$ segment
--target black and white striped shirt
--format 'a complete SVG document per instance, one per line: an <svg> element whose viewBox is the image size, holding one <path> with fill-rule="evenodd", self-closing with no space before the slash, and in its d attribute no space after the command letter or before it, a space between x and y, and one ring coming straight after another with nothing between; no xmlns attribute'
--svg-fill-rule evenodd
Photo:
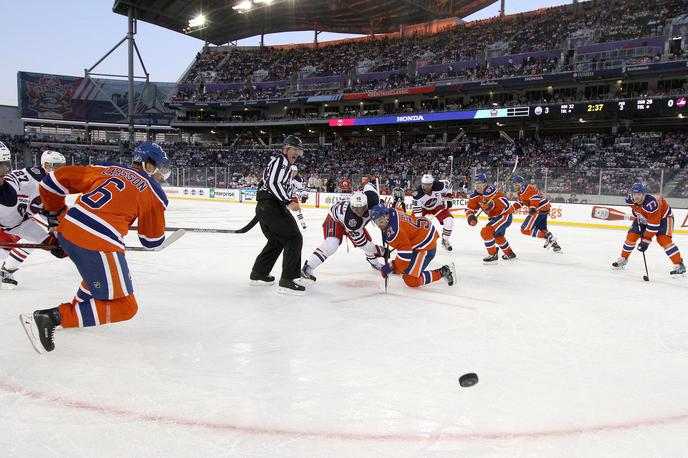
<svg viewBox="0 0 688 458"><path fill-rule="evenodd" d="M279 201L286 204L290 203L292 194L291 175L291 167L287 158L284 154L280 154L272 158L270 162L263 172L262 180L259 186L259 190L268 192L274 196Z"/></svg>

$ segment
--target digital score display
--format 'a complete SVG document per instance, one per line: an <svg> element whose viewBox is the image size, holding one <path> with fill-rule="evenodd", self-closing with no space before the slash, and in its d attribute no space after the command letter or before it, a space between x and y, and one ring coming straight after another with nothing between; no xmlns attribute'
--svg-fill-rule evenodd
<svg viewBox="0 0 688 458"><path fill-rule="evenodd" d="M532 117L536 118L549 119L585 118L586 116L601 114L611 114L615 113L640 116L644 115L667 116L677 115L685 109L688 113L686 97L675 97L673 98L649 98L599 102L566 103L555 105L546 105L536 106L532 111Z"/></svg>

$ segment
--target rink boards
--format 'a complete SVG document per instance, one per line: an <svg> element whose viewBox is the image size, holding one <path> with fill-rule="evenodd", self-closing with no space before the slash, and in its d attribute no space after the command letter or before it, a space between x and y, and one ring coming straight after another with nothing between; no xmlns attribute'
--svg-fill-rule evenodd
<svg viewBox="0 0 688 458"><path fill-rule="evenodd" d="M592 207L600 205L582 204L552 203L548 224L575 227L627 230L630 225L630 221L609 221L592 218ZM228 189L185 187L164 187L169 199L210 201L221 202L235 202L254 204L256 191L252 189ZM310 208L328 208L342 200L348 199L349 194L339 193L325 193L309 192L306 202L301 205ZM674 232L681 234L688 234L688 209L672 208L675 221ZM465 209L469 199L463 198L454 198L451 210L455 217L465 218ZM527 210L522 209L514 214L514 222L522 222L527 215ZM605 205L605 207L612 208L630 214L629 206ZM383 194L382 198L386 201L392 202L392 196ZM412 199L409 195L405 199L407 206L411 205ZM488 219L482 215L479 219Z"/></svg>

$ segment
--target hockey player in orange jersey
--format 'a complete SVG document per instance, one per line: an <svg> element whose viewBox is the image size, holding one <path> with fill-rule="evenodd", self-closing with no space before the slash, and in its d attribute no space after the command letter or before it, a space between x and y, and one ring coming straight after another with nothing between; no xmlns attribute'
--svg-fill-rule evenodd
<svg viewBox="0 0 688 458"><path fill-rule="evenodd" d="M637 249L642 252L646 251L655 236L674 266L670 272L671 276L685 276L686 270L679 249L672 241L674 218L671 207L663 197L650 195L642 183L634 183L626 198L626 203L630 205L635 220L629 230L619 258L611 264L614 269L621 269L628 263L628 259L637 242L640 239Z"/></svg>
<svg viewBox="0 0 688 458"><path fill-rule="evenodd" d="M445 278L450 286L454 285L456 277L455 270L453 263L434 270L426 270L428 265L435 256L438 236L437 232L432 223L424 217L416 218L400 211L387 207L383 204L377 204L370 211L371 218L376 226L381 229L383 240L396 250L396 258L382 267L381 271L383 278L393 274L401 274L406 285L410 287L419 287Z"/></svg>
<svg viewBox="0 0 688 458"><path fill-rule="evenodd" d="M487 177L483 172L475 176L475 191L470 195L466 210L468 224L472 226L478 225L476 213L481 209L488 217L488 223L481 231L481 236L484 241L488 254L482 261L487 265L495 265L498 260L498 248L503 251L502 259L507 260L515 259L516 255L510 247L505 237L506 230L511 224L513 219L509 203L505 195L489 185Z"/></svg>
<svg viewBox="0 0 688 458"><path fill-rule="evenodd" d="M551 207L549 200L541 194L537 187L533 184L526 184L524 178L518 175L513 177L512 182L513 190L516 196L517 200L511 207L512 213L523 207L528 208L528 215L521 226L521 232L526 235L536 238L545 238L545 243L544 248L552 247L553 251L559 253L561 252L561 248L553 234L547 227L547 220Z"/></svg>
<svg viewBox="0 0 688 458"><path fill-rule="evenodd" d="M67 328L96 326L132 319L138 309L124 252L125 247L123 237L137 218L139 242L146 248L153 249L162 245L165 239L165 212L168 202L164 192L154 177L166 178L169 174L169 160L160 146L151 142L144 142L133 150L133 167L111 164L96 166L65 166L45 176L41 183L40 193L50 228L55 230L60 246L75 264L83 280L73 300L52 308L21 315L20 319L34 348L40 353L54 350L53 332L57 325ZM65 195L82 193L70 209L65 206Z"/></svg>

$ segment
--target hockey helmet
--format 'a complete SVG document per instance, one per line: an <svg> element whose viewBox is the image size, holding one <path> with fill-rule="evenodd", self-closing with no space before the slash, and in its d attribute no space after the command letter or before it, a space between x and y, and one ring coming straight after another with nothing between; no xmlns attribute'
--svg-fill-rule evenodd
<svg viewBox="0 0 688 458"><path fill-rule="evenodd" d="M47 150L42 153L41 158L40 165L44 167L46 163L53 169L57 168L66 164L66 160L64 156L59 152L51 150Z"/></svg>
<svg viewBox="0 0 688 458"><path fill-rule="evenodd" d="M424 174L421 179L421 184L433 184L434 182L434 177L430 174Z"/></svg>
<svg viewBox="0 0 688 458"><path fill-rule="evenodd" d="M367 197L364 193L360 191L355 191L349 199L349 205L353 212L359 216L362 216L366 212L368 205Z"/></svg>
<svg viewBox="0 0 688 458"><path fill-rule="evenodd" d="M150 162L154 164L156 168L150 175L158 173L166 180L171 173L170 162L168 157L164 150L155 142L143 142L134 149L132 161L143 165L147 162Z"/></svg>

